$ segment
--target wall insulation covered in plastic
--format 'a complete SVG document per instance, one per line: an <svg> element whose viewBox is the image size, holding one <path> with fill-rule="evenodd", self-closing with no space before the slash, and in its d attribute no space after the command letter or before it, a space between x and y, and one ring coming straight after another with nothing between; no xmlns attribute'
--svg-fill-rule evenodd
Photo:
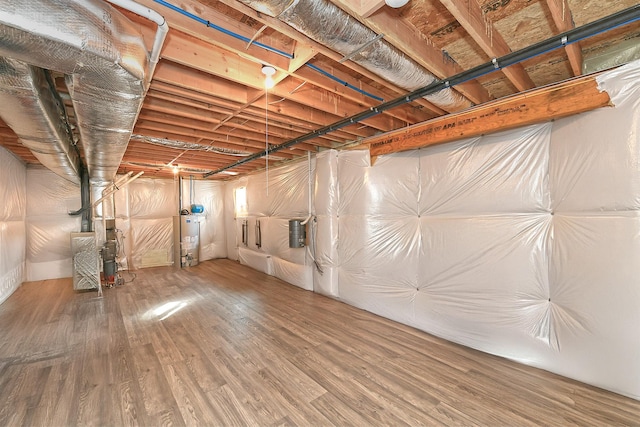
<svg viewBox="0 0 640 427"><path fill-rule="evenodd" d="M274 276L307 290L313 290L313 274L312 263L307 248L289 248L289 219L306 219L309 214L309 198L313 191L315 171L315 158L270 170L268 175L264 173L249 176L228 184L226 192L226 222L228 230L235 230L235 239L227 239L229 257L258 270ZM247 196L247 205L245 210L239 209L237 191L241 188L245 188ZM246 244L242 240L242 226L246 222ZM309 223L306 229L310 231L313 224Z"/></svg>
<svg viewBox="0 0 640 427"><path fill-rule="evenodd" d="M4 148L0 147L0 202L0 252L0 303L7 299L20 285L25 280L26 238L25 218L26 214L26 168L24 164Z"/></svg>
<svg viewBox="0 0 640 427"><path fill-rule="evenodd" d="M129 222L128 237L125 233L125 240L129 240L128 253L129 266L134 269L159 266L168 266L173 264L173 216L178 213L177 193L178 187L173 180L140 178L127 186L128 217L123 218L123 223ZM118 204L116 200L116 210L118 213ZM117 220L115 226L120 227Z"/></svg>
<svg viewBox="0 0 640 427"><path fill-rule="evenodd" d="M80 231L81 225L81 217L70 217L67 212L78 210L81 206L80 187L46 169L38 168L27 168L26 215L27 245L26 252L26 281L33 281L72 276L72 258L70 238L70 233Z"/></svg>
<svg viewBox="0 0 640 427"><path fill-rule="evenodd" d="M140 178L121 188L114 194L115 212L109 198L104 206L107 219L115 214L116 228L121 231L121 252L118 257L122 269L135 269L159 266L169 266L173 264L173 216L178 215L178 180ZM26 220L27 238L26 242L27 264L26 280L41 280L72 276L72 258L70 244L70 233L80 231L80 217L72 217L67 214L80 208L80 190L78 186L62 179L44 168L29 168L27 172L26 197ZM225 193L225 184L216 182L195 180L194 185L194 202L205 206L201 221L200 235L201 239L200 260L227 257L227 249L223 204ZM102 220L102 203L96 207L95 228L99 245L104 240ZM183 205L189 209L189 184L185 179ZM92 189L92 201L101 198L103 188L96 185ZM3 218L18 210L8 204L3 209Z"/></svg>
<svg viewBox="0 0 640 427"><path fill-rule="evenodd" d="M168 266L173 264L173 217L179 214L178 180L139 178L116 193L116 227L123 232L125 252L128 267L135 269L158 266ZM227 252L223 205L224 195L224 184L216 182L193 180L193 198L189 182L186 178L183 182L183 209L189 209L191 201L204 206L204 212L200 219L200 261L216 258L226 257Z"/></svg>
<svg viewBox="0 0 640 427"><path fill-rule="evenodd" d="M139 178L114 193L116 227L121 233L121 251L118 256L122 269L137 269L141 268L173 265L173 222L172 217L178 213L177 206L177 181L162 179ZM102 206L97 206L96 229L98 236L102 236L101 222ZM114 210L111 206L111 200L107 199L104 207L106 219L114 216ZM92 201L101 198L102 187L93 187ZM99 237L97 242L101 242L105 239Z"/></svg>
<svg viewBox="0 0 640 427"><path fill-rule="evenodd" d="M640 209L640 61L598 77L599 86L610 94L615 108L605 108L548 123L413 151L380 157L371 167L367 151L326 151L316 155L314 208L317 219L317 257L324 274L312 270L313 290L461 344L515 360L636 398L640 399ZM237 188L246 185L250 241L246 247L240 241L242 214L235 218L236 240L228 238L230 258L235 244L241 262L278 276L272 260L277 257L310 270L309 261L279 253L287 241L283 219L307 213L304 197L296 198L307 185L304 165L296 164L270 173L268 198L264 173L228 184L225 203L232 203ZM255 248L253 222L262 220L263 247ZM299 278L278 277L300 286Z"/></svg>
<svg viewBox="0 0 640 427"><path fill-rule="evenodd" d="M183 179L183 196L181 209L190 209L192 203L201 205L205 208L203 214L198 214L200 226L200 242L199 261L203 261L216 258L227 258L227 240L225 228L224 208L225 194L225 184L221 182L198 180L189 181L188 179Z"/></svg>

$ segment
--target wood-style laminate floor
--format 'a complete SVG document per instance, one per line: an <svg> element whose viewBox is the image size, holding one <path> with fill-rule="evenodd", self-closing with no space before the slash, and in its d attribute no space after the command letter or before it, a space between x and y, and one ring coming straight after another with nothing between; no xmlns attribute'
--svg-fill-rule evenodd
<svg viewBox="0 0 640 427"><path fill-rule="evenodd" d="M52 426L81 425L183 425L242 426L301 425L305 426L452 425L526 426L531 425L640 425L640 402L509 361L451 344L426 334L316 294L302 290L228 260L214 260L189 269L156 268L137 271L137 279L123 286L105 290L103 299L94 292L74 293L70 279L25 283L0 308L0 425Z"/></svg>

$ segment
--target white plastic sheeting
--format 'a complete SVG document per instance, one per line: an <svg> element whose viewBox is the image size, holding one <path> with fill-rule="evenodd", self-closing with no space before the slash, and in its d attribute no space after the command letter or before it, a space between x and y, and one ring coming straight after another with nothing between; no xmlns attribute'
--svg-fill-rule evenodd
<svg viewBox="0 0 640 427"><path fill-rule="evenodd" d="M317 220L316 259L323 272L314 269L314 291L325 295L337 297L338 293L338 270L339 262L337 246L338 234L338 204L337 167L338 161L337 151L329 150L317 154L314 201Z"/></svg>
<svg viewBox="0 0 640 427"><path fill-rule="evenodd" d="M132 269L173 265L173 216L178 215L178 180L152 179L142 177L115 193L115 207L116 227L121 230L124 239L125 265ZM223 209L225 189L224 184L210 181L193 180L193 203L204 205L204 211L200 223L200 261L227 256L226 236ZM191 191L189 180L185 179L183 183L183 209L190 209ZM107 215L112 216L112 211L107 207ZM95 200L99 195L99 191L93 196ZM97 221L98 232L101 221Z"/></svg>
<svg viewBox="0 0 640 427"><path fill-rule="evenodd" d="M0 303L7 299L20 285L24 281L25 265L26 231L25 226L26 204L26 166L5 149L0 146L0 199L3 203L0 203Z"/></svg>
<svg viewBox="0 0 640 427"><path fill-rule="evenodd" d="M199 261L203 261L216 258L223 258L227 257L227 244L225 226L225 213L224 209L225 197L225 187L224 183L213 181L193 180L192 183L187 179L183 179L183 201L181 209L190 209L191 202L204 206L204 211L200 218L200 244Z"/></svg>
<svg viewBox="0 0 640 427"><path fill-rule="evenodd" d="M77 210L81 207L80 192L79 186L66 180L43 168L28 168L27 172L26 195L26 225L27 237L26 280L32 281L72 276L72 256L70 244L70 233L80 231L81 221L80 216L70 217L67 212Z"/></svg>
<svg viewBox="0 0 640 427"><path fill-rule="evenodd" d="M230 182L225 185L224 202L224 218L225 228L227 231L226 235L227 255L229 259L235 260L239 260L239 247L243 245L241 238L242 234L241 225L243 220L246 219L247 212L237 212L236 205L236 190L242 188L246 189L248 179L244 177Z"/></svg>
<svg viewBox="0 0 640 427"><path fill-rule="evenodd" d="M317 257L324 273L313 272L313 290L464 345L509 358L640 399L640 262L640 61L598 77L600 86L609 93L616 108L605 108L549 123L404 153L380 157L371 167L367 151L321 152L317 157L313 206L318 220ZM291 196L306 182L301 166L292 165L271 175L268 200L264 174L249 177L247 184L237 181L228 185L225 201L233 201L233 189L246 184L248 191L248 216L236 219L249 221L249 242L245 248L238 235L227 240L238 246L240 261L260 269L277 271L276 255L281 225L269 216L277 208L294 215L305 206L299 198L292 200L290 212L281 195L284 185ZM252 237L255 220L264 220L262 248L256 248Z"/></svg>
<svg viewBox="0 0 640 427"><path fill-rule="evenodd" d="M125 240L129 239L129 251L128 256L129 266L134 269L158 266L168 266L173 264L173 221L172 217L178 213L178 183L172 180L159 179L139 178L126 187L129 218L123 218L123 223L129 221L129 236L125 235ZM116 200L116 212L120 211Z"/></svg>
<svg viewBox="0 0 640 427"><path fill-rule="evenodd" d="M227 217L236 219L232 224L227 218L228 230L235 230L235 238L227 240L229 258L234 258L236 252L239 261L256 269L279 278L304 289L313 290L313 263L306 248L289 249L289 219L306 219L309 214L309 199L313 192L315 172L315 158L309 161L298 162L271 169L268 176L266 172L250 176L227 185L226 196L227 206L225 210ZM236 212L236 190L242 187L246 189L248 205L246 212ZM247 238L246 246L242 241L242 223L247 222ZM311 224L307 224L307 231L311 231ZM228 202L233 203L230 208Z"/></svg>
<svg viewBox="0 0 640 427"><path fill-rule="evenodd" d="M46 169L34 168L27 171L26 196L10 189L4 190L8 193L0 222L11 212L20 212L21 204L25 206L22 210L27 212L26 230L27 280L39 280L72 276L70 233L80 231L80 217L69 217L68 212L80 209L80 191L78 186L62 180ZM175 180L140 178L116 192L114 198L115 210L109 198L105 204L106 218L112 217L115 211L116 226L121 232L122 253L118 259L122 268L134 269L157 266L168 266L173 264L173 216L178 215L178 184ZM201 225L201 260L227 256L227 252L223 205L224 201L225 185L221 183L195 180L195 202L206 206ZM96 207L95 228L99 245L104 240L102 220L102 204ZM19 185L20 173L13 173L9 164L3 171L12 172L7 181L9 187ZM103 187L93 185L92 190L92 201L101 197ZM6 239L15 238L16 234L5 230ZM4 253L5 258L21 252ZM188 203L189 189L187 185L185 195ZM18 241L14 247L21 247Z"/></svg>

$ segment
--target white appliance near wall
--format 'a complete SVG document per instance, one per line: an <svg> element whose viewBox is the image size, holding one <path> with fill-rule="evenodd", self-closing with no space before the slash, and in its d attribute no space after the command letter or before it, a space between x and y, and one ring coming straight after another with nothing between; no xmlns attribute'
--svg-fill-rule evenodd
<svg viewBox="0 0 640 427"><path fill-rule="evenodd" d="M174 266L182 268L195 266L199 264L200 242L200 216L196 215L181 215L173 217L173 227L174 239L173 243L174 251Z"/></svg>

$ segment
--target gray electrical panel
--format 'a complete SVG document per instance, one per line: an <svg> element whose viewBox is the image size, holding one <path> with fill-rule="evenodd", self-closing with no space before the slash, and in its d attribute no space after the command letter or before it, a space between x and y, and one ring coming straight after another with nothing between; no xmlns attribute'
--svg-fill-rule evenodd
<svg viewBox="0 0 640 427"><path fill-rule="evenodd" d="M96 237L94 232L73 232L71 235L71 246L73 265L73 286L74 290L88 290L99 289L100 281L100 260L96 244Z"/></svg>
<svg viewBox="0 0 640 427"><path fill-rule="evenodd" d="M199 235L200 217L196 215L181 215L179 216L174 216L174 266L179 267L183 267L194 266L198 264L199 256Z"/></svg>
<svg viewBox="0 0 640 427"><path fill-rule="evenodd" d="M301 248L305 246L306 236L306 224L302 224L303 220L297 219L293 219L289 221L289 248Z"/></svg>

